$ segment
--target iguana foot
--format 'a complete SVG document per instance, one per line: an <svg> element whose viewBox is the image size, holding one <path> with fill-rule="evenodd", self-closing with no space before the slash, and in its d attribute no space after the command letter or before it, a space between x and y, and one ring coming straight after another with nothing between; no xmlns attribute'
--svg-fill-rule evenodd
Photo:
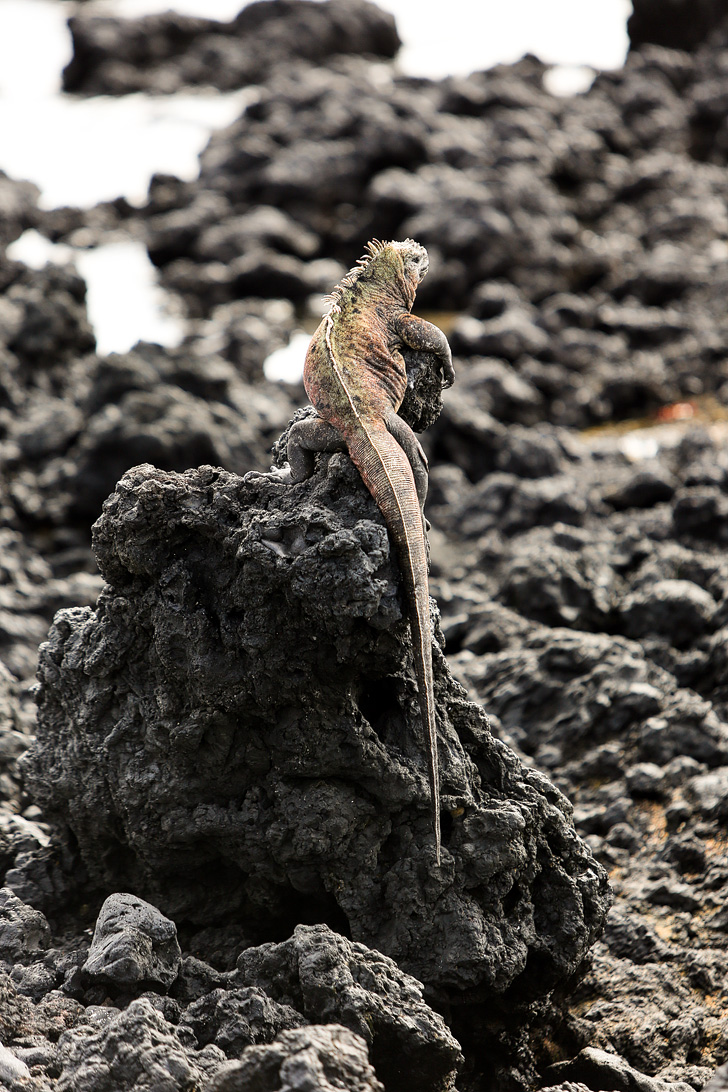
<svg viewBox="0 0 728 1092"><path fill-rule="evenodd" d="M446 389L452 386L455 380L455 373L451 354L446 355L448 356L442 355L442 370L443 376L442 389Z"/></svg>
<svg viewBox="0 0 728 1092"><path fill-rule="evenodd" d="M243 482L249 482L260 481L265 480L277 482L281 484L291 484L293 480L290 465L288 465L284 468L273 466L268 472L254 471L250 471L243 475Z"/></svg>

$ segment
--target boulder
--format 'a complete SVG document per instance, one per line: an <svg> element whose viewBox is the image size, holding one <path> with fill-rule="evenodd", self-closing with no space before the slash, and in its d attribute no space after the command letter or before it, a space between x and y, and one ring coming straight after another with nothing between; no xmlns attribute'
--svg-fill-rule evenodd
<svg viewBox="0 0 728 1092"><path fill-rule="evenodd" d="M454 681L436 641L433 646L445 833L442 868L435 865L425 750L421 732L411 651L396 566L382 518L346 455L324 457L312 479L290 488L265 477L247 481L208 466L179 475L141 466L124 476L95 527L95 550L107 584L96 608L61 612L41 654L38 735L25 769L30 789L49 815L72 833L96 885L134 890L174 917L207 924L236 916L263 941L291 922L293 893L299 914L346 925L353 938L390 955L406 971L446 992L542 994L577 967L602 926L609 900L605 874L573 831L570 805L556 789L489 734L486 717Z"/></svg>
<svg viewBox="0 0 728 1092"><path fill-rule="evenodd" d="M176 979L181 963L181 955L174 923L165 917L153 906L130 894L121 893L110 896L105 900L98 917L90 951L82 970L93 979L117 986L132 987L139 985L167 989Z"/></svg>

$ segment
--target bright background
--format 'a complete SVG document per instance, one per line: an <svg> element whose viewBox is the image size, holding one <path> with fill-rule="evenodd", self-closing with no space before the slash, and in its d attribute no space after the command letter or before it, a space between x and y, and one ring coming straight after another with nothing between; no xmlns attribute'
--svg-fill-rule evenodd
<svg viewBox="0 0 728 1092"><path fill-rule="evenodd" d="M250 92L244 90L230 94L204 91L155 99L139 94L116 98L76 99L60 95L61 70L71 57L71 43L65 20L76 11L129 17L169 9L226 20L236 16L242 0L96 0L79 5L58 0L0 0L0 168L13 178L32 179L41 189L41 206L51 208L66 205L88 206L122 195L140 204L144 201L150 177L157 170L190 179L197 175L197 157L213 130L237 118ZM506 0L440 0L428 5L419 0L386 0L380 5L393 13L404 45L397 62L401 71L411 75L438 77L488 68L500 62L512 62L529 52L558 67L549 74L548 87L553 93L570 94L587 88L597 69L620 67L627 51L626 20L631 11L631 0ZM123 242L75 255L75 262L89 285L89 311L102 352L127 349L141 337L171 345L180 338L180 322L165 314L160 295L155 295L153 271L140 244ZM36 233L29 233L12 248L11 255L34 265L70 256L58 248L54 252ZM125 305L120 314L120 293Z"/></svg>

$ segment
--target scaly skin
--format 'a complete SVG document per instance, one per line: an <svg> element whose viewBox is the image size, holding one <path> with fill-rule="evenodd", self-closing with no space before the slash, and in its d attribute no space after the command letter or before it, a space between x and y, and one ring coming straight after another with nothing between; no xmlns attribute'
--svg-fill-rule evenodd
<svg viewBox="0 0 728 1092"><path fill-rule="evenodd" d="M347 449L366 486L380 508L395 545L406 588L422 720L429 748L431 791L436 860L440 864L441 840L437 733L433 683L426 529L423 508L427 487L427 461L415 434L397 413L405 393L407 380L401 348L404 344L441 357L445 384L450 386L454 378L451 355L446 338L438 328L410 314L417 288L428 269L427 250L410 239L405 242L368 243L367 253L334 290L330 298L331 305L310 342L304 369L304 386L319 416L293 425L288 446L289 480L300 481L312 473L315 451Z"/></svg>

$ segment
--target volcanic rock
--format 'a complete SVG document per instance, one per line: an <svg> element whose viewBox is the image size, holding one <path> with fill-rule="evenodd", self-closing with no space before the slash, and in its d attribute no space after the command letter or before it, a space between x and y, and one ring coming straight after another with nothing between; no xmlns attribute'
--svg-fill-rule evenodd
<svg viewBox="0 0 728 1092"><path fill-rule="evenodd" d="M326 926L298 926L289 941L249 949L241 954L233 981L257 984L276 1000L293 1005L313 1023L343 1024L366 1040L373 1065L386 1087L399 1087L410 1081L424 1092L432 1092L452 1084L462 1059L459 1047L441 1017L424 1003L421 984L401 971L391 959L335 934Z"/></svg>
<svg viewBox="0 0 728 1092"><path fill-rule="evenodd" d="M90 1018L62 1036L59 1042L61 1073L56 1084L57 1092L76 1092L81 1088L94 1092L117 1092L121 1088L136 1092L179 1092L180 1088L199 1086L219 1067L225 1056L212 1045L197 1051L152 1004L148 998L139 998L122 1011L112 1009L90 1012Z"/></svg>
<svg viewBox="0 0 728 1092"><path fill-rule="evenodd" d="M96 610L62 613L41 656L38 742L25 770L37 801L73 832L95 883L131 887L170 914L207 922L240 913L263 940L272 923L287 921L292 890L312 912L347 920L353 936L390 954L408 971L442 989L541 992L577 966L601 926L608 901L605 878L572 832L567 801L488 734L482 711L465 700L435 644L436 699L442 712L441 760L447 825L445 867L433 871L426 764L414 709L415 685L387 535L378 512L346 456L333 455L311 480L289 489L265 478L247 482L211 467L178 475L142 466L125 476L94 529L97 559L108 582Z"/></svg>
<svg viewBox="0 0 728 1092"><path fill-rule="evenodd" d="M400 45L392 16L365 0L329 0L325 5L298 0L263 0L248 5L230 23L168 12L125 20L99 16L75 15L68 21L75 53L63 73L64 90L78 93L119 95L142 90L159 94L173 93L189 85L208 85L227 91L263 80L277 64L288 64L301 57L314 64L325 62L335 55L351 53L393 58Z"/></svg>
<svg viewBox="0 0 728 1092"><path fill-rule="evenodd" d="M345 1089L349 1092L384 1092L384 1087L377 1078L368 1060L366 1046L361 1037L338 1025L330 1025L284 1032L272 1045L249 1048L242 1059L221 1067L203 1092L246 1092L253 1087L260 1092L276 1092L280 1089L304 1091L313 1088L325 1092Z"/></svg>
<svg viewBox="0 0 728 1092"><path fill-rule="evenodd" d="M105 900L98 918L89 954L82 971L93 979L127 987L142 983L167 990L177 976L182 961L174 924L157 911L155 907L129 894L114 894Z"/></svg>
<svg viewBox="0 0 728 1092"><path fill-rule="evenodd" d="M656 3L652 0L633 0L633 11L626 24L632 48L639 48L648 42L681 50L694 50L702 46L714 30L725 27L728 16L723 0L668 0L668 4Z"/></svg>

